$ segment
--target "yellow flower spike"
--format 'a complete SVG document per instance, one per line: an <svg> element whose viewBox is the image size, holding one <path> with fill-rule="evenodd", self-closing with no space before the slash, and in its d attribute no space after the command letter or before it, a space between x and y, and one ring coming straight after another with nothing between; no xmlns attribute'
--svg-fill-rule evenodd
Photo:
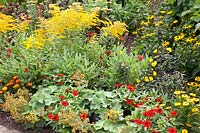
<svg viewBox="0 0 200 133"><path fill-rule="evenodd" d="M189 104L189 102L183 102L183 106L188 106Z"/></svg>
<svg viewBox="0 0 200 133"><path fill-rule="evenodd" d="M7 91L8 89L6 86L2 88L3 91Z"/></svg>
<svg viewBox="0 0 200 133"><path fill-rule="evenodd" d="M190 97L191 96L195 97L197 95L193 93L190 93Z"/></svg>
<svg viewBox="0 0 200 133"><path fill-rule="evenodd" d="M188 133L188 130L186 129L182 129L181 133Z"/></svg>
<svg viewBox="0 0 200 133"><path fill-rule="evenodd" d="M155 54L157 54L158 50L159 49L156 49L152 52Z"/></svg>
<svg viewBox="0 0 200 133"><path fill-rule="evenodd" d="M153 76L157 76L157 72L155 71L153 71Z"/></svg>
<svg viewBox="0 0 200 133"><path fill-rule="evenodd" d="M166 51L169 53L173 52L172 51L172 49L173 48L170 47L166 48Z"/></svg>
<svg viewBox="0 0 200 133"><path fill-rule="evenodd" d="M192 111L193 113L197 113L198 112L198 108L193 108Z"/></svg>
<svg viewBox="0 0 200 133"><path fill-rule="evenodd" d="M150 81L153 81L153 77L151 75L149 78Z"/></svg>
<svg viewBox="0 0 200 133"><path fill-rule="evenodd" d="M155 67L157 65L157 61L153 61L151 64L152 67Z"/></svg>
<svg viewBox="0 0 200 133"><path fill-rule="evenodd" d="M174 94L177 95L181 94L181 91L175 91Z"/></svg>
<svg viewBox="0 0 200 133"><path fill-rule="evenodd" d="M175 106L180 106L182 104L179 102L174 103Z"/></svg>

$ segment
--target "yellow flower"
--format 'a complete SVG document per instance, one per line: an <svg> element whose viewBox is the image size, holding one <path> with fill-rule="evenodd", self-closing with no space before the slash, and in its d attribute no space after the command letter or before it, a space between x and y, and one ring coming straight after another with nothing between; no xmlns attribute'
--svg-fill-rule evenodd
<svg viewBox="0 0 200 133"><path fill-rule="evenodd" d="M158 50L159 49L156 49L152 52L155 54L157 54Z"/></svg>
<svg viewBox="0 0 200 133"><path fill-rule="evenodd" d="M157 61L153 61L151 64L152 67L155 67L157 65Z"/></svg>
<svg viewBox="0 0 200 133"><path fill-rule="evenodd" d="M6 86L2 88L3 91L7 91L8 88Z"/></svg>
<svg viewBox="0 0 200 133"><path fill-rule="evenodd" d="M182 129L182 132L180 133L188 133L188 130L186 129Z"/></svg>
<svg viewBox="0 0 200 133"><path fill-rule="evenodd" d="M138 79L137 78L136 82L139 83L142 81Z"/></svg>
<svg viewBox="0 0 200 133"><path fill-rule="evenodd" d="M173 52L172 51L172 49L173 48L170 47L166 48L166 51L169 53Z"/></svg>
<svg viewBox="0 0 200 133"><path fill-rule="evenodd" d="M188 123L184 124L188 127L192 127L192 125Z"/></svg>
<svg viewBox="0 0 200 133"><path fill-rule="evenodd" d="M174 94L177 95L181 94L181 91L175 91Z"/></svg>
<svg viewBox="0 0 200 133"><path fill-rule="evenodd" d="M177 20L175 20L171 23L175 24L179 21Z"/></svg>
<svg viewBox="0 0 200 133"><path fill-rule="evenodd" d="M156 17L153 15L150 16L149 16L146 18L151 20L152 19Z"/></svg>
<svg viewBox="0 0 200 133"><path fill-rule="evenodd" d="M198 112L198 108L194 108L193 107L192 112L197 113Z"/></svg>
<svg viewBox="0 0 200 133"><path fill-rule="evenodd" d="M106 27L104 27L101 29L109 33L113 36L117 38L119 38L128 30L126 29L127 25L126 24L119 21L117 21L113 23L110 22L108 23L112 23L110 24Z"/></svg>
<svg viewBox="0 0 200 133"><path fill-rule="evenodd" d="M170 44L170 42L166 41L165 40L162 44L163 47L169 46Z"/></svg>
<svg viewBox="0 0 200 133"><path fill-rule="evenodd" d="M150 81L148 77L146 76L145 75L144 80L145 82L149 82Z"/></svg>
<svg viewBox="0 0 200 133"><path fill-rule="evenodd" d="M191 97L186 94L182 94L181 97L187 99Z"/></svg>
<svg viewBox="0 0 200 133"><path fill-rule="evenodd" d="M171 108L171 106L166 107L167 110L170 110ZM175 106L176 106L176 105L175 104ZM179 105L178 104L178 106L179 106Z"/></svg>
<svg viewBox="0 0 200 133"><path fill-rule="evenodd" d="M153 77L151 75L149 78L150 81L153 81Z"/></svg>
<svg viewBox="0 0 200 133"><path fill-rule="evenodd" d="M174 11L170 11L165 14L169 15L173 13L173 12Z"/></svg>
<svg viewBox="0 0 200 133"><path fill-rule="evenodd" d="M199 102L199 98L192 98L194 102Z"/></svg>
<svg viewBox="0 0 200 133"><path fill-rule="evenodd" d="M183 106L188 106L189 104L189 102L183 102Z"/></svg>
<svg viewBox="0 0 200 133"><path fill-rule="evenodd" d="M157 21L159 22L154 22L155 26L159 26L163 24L163 21Z"/></svg>
<svg viewBox="0 0 200 133"><path fill-rule="evenodd" d="M192 28L192 25L188 25L183 27L186 29Z"/></svg>
<svg viewBox="0 0 200 133"><path fill-rule="evenodd" d="M152 62L153 62L153 59L151 57L149 61Z"/></svg>
<svg viewBox="0 0 200 133"><path fill-rule="evenodd" d="M193 93L190 93L190 97L191 96L195 97L197 95Z"/></svg>
<svg viewBox="0 0 200 133"><path fill-rule="evenodd" d="M139 34L137 33L139 32L135 31L131 33L134 35Z"/></svg>
<svg viewBox="0 0 200 133"><path fill-rule="evenodd" d="M182 104L179 102L174 103L175 106L180 106Z"/></svg>
<svg viewBox="0 0 200 133"><path fill-rule="evenodd" d="M155 71L153 71L153 76L157 76L157 72Z"/></svg>
<svg viewBox="0 0 200 133"><path fill-rule="evenodd" d="M124 53L123 50L120 50L120 53L118 54L122 55Z"/></svg>
<svg viewBox="0 0 200 133"><path fill-rule="evenodd" d="M165 11L160 11L161 14L165 14L167 12Z"/></svg>
<svg viewBox="0 0 200 133"><path fill-rule="evenodd" d="M186 43L191 43L195 40L192 38L187 38L186 41Z"/></svg>
<svg viewBox="0 0 200 133"><path fill-rule="evenodd" d="M166 105L164 104L160 104L161 107L164 107Z"/></svg>
<svg viewBox="0 0 200 133"><path fill-rule="evenodd" d="M195 77L195 81L200 81L200 77Z"/></svg>

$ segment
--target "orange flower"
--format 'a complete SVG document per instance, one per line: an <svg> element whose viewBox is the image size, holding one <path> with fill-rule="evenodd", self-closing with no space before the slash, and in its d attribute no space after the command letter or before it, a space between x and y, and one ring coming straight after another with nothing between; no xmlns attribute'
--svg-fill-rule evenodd
<svg viewBox="0 0 200 133"><path fill-rule="evenodd" d="M13 80L16 80L20 77L16 76L15 76L14 75Z"/></svg>
<svg viewBox="0 0 200 133"><path fill-rule="evenodd" d="M0 94L3 94L3 92L4 91L0 90Z"/></svg>
<svg viewBox="0 0 200 133"><path fill-rule="evenodd" d="M15 84L13 87L14 89L18 89L19 88L19 84Z"/></svg>
<svg viewBox="0 0 200 133"><path fill-rule="evenodd" d="M21 81L22 80L18 79L14 82L17 84L21 82Z"/></svg>
<svg viewBox="0 0 200 133"><path fill-rule="evenodd" d="M32 82L28 82L28 84L27 84L30 88L32 86Z"/></svg>

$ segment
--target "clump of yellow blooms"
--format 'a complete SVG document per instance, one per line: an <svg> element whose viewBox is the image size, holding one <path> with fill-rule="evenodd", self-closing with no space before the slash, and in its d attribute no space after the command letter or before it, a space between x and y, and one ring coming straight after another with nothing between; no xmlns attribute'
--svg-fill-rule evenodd
<svg viewBox="0 0 200 133"><path fill-rule="evenodd" d="M89 123L89 119L87 118L83 120L81 120L79 116L76 112L72 111L67 112L63 111L61 123L67 125L68 125L72 128L72 132L75 133L78 131L82 133L87 133L90 128L91 128L88 123ZM86 126L87 128L87 129L85 128Z"/></svg>
<svg viewBox="0 0 200 133"><path fill-rule="evenodd" d="M24 21L18 21L16 20L11 16L0 13L0 33L6 33L8 31L14 31L14 30L18 32L25 32L28 28L29 21L28 20Z"/></svg>
<svg viewBox="0 0 200 133"><path fill-rule="evenodd" d="M103 22L106 26L107 27L103 27L102 30L105 31L113 36L117 38L119 38L127 31L126 27L128 26L126 24L119 21L117 21L113 23L111 21L105 22L106 21Z"/></svg>
<svg viewBox="0 0 200 133"><path fill-rule="evenodd" d="M41 18L38 25L39 28L36 30L35 31L33 35L23 42L25 46L27 49L32 47L41 48L44 44L52 41L57 38L62 38L64 33L67 31L69 32L74 31L81 31L86 28L90 28L91 26L95 26L99 20L98 17L98 13L97 11L89 12L85 11L82 6L78 3L75 3L67 9L65 10L60 10L60 8L55 5L50 5L50 12L52 15L52 17L48 19L43 19Z"/></svg>
<svg viewBox="0 0 200 133"><path fill-rule="evenodd" d="M15 24L16 21L14 20L12 16L7 15L0 13L0 34L1 32L5 33L7 31L11 31L17 29L16 25Z"/></svg>
<svg viewBox="0 0 200 133"><path fill-rule="evenodd" d="M26 90L19 89L16 94L12 94L8 92L4 94L5 101L2 105L2 107L3 111L8 112L10 112L12 118L17 122L24 122L25 120L23 118L23 113L22 115L23 108L26 104L27 106L30 99L29 92L30 91Z"/></svg>
<svg viewBox="0 0 200 133"><path fill-rule="evenodd" d="M119 115L117 111L113 109L111 109L106 112L106 117L109 119L114 121L118 119Z"/></svg>

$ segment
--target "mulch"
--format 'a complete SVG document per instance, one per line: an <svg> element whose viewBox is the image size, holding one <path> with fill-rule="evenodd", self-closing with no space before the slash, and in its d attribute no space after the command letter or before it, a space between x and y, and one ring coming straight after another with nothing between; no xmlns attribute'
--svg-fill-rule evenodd
<svg viewBox="0 0 200 133"><path fill-rule="evenodd" d="M9 113L4 112L0 112L0 125L1 125L9 129L10 130L16 130L22 133L55 133L50 127L46 127L43 129L37 129L37 128L25 130L22 126L21 124L17 123L12 119L11 118L9 114Z"/></svg>

